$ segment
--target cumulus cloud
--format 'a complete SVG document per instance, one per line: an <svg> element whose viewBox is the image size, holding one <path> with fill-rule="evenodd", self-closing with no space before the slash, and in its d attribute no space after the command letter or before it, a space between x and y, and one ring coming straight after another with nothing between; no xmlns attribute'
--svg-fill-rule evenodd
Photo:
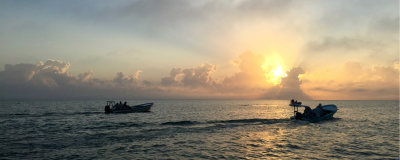
<svg viewBox="0 0 400 160"><path fill-rule="evenodd" d="M247 51L249 52L245 52L239 56L239 60L236 63L240 71L231 76L226 76L223 81L221 85L225 88L238 88L242 89L249 88L256 88L261 86L265 86L266 82L265 73L266 72L262 67L262 66L265 62L265 56L261 54L252 54L254 53Z"/></svg>
<svg viewBox="0 0 400 160"><path fill-rule="evenodd" d="M275 77L275 74L269 74L274 72L274 69L283 67L275 65L283 65L273 61L278 61L277 57L274 57L270 55L256 54L249 52L245 52L239 56L239 60L234 62L239 69L239 71L234 74L230 76L226 76L218 85L218 91L224 93L232 93L236 94L235 96L242 98L250 98L273 99L288 99L292 98L305 99L311 99L308 95L304 93L300 87L302 83L300 79L299 80L299 75L304 74L302 67L292 68L290 71L286 72L286 77L282 78L280 84L279 82L277 86L274 82L268 81L272 79L279 81L280 77Z"/></svg>
<svg viewBox="0 0 400 160"><path fill-rule="evenodd" d="M139 74L143 71L140 70L138 71L134 74L129 76L125 76L124 73L120 72L117 73L113 80L113 82L119 86L127 86L136 85L139 78Z"/></svg>
<svg viewBox="0 0 400 160"><path fill-rule="evenodd" d="M117 73L114 79L110 81L93 78L93 72L91 71L79 74L76 76L70 75L68 71L70 65L69 63L57 60L48 60L45 62L40 62L37 64L19 64L11 65L9 64L5 65L4 70L0 72L0 94L2 98L75 98L81 98L88 97L93 98L106 97L110 95L120 96L127 92L118 92L123 88L127 87L132 90L132 96L144 89L137 82L140 71L138 71L134 74L130 76L126 76L121 72Z"/></svg>
<svg viewBox="0 0 400 160"><path fill-rule="evenodd" d="M71 79L70 75L66 72L71 64L60 61L56 60L48 60L44 63L41 62L35 65L33 64L21 64L11 65L9 64L5 65L4 71L0 72L0 80L2 84L14 85L23 84L21 85L27 84L36 86L40 86L55 87L61 83L65 84Z"/></svg>
<svg viewBox="0 0 400 160"><path fill-rule="evenodd" d="M302 82L299 78L300 75L305 73L303 69L300 67L296 67L287 72L287 77L282 78L281 87L277 95L277 98L280 99L286 99L290 98L301 99L310 99L310 97L302 91L301 86Z"/></svg>
<svg viewBox="0 0 400 160"><path fill-rule="evenodd" d="M181 86L194 88L199 87L209 87L214 85L215 83L212 77L216 69L216 65L208 64L201 64L203 65L197 67L191 68L187 68L183 69L179 68L174 68L170 71L170 75L167 77L162 78L161 83L162 85L167 86Z"/></svg>
<svg viewBox="0 0 400 160"><path fill-rule="evenodd" d="M93 77L93 71L84 72L75 76L69 73L70 63L57 60L49 60L35 64L24 64L6 65L4 70L0 72L0 95L4 98L110 98L114 97L139 98L232 98L258 98L267 90L266 83L265 70L262 66L265 61L264 55L247 52L242 54L237 62L238 72L219 80L213 78L216 69L216 65L206 63L196 67L182 68L172 68L168 77L161 78L159 82L154 82L146 80L140 80L139 77L142 71L140 70L131 75L127 75L122 72L117 72L113 79L109 80L98 79ZM282 79L282 88L293 88L300 90L297 83L288 79ZM294 70L289 73L289 78L295 76L290 73L297 74L301 74ZM275 99L279 90L273 96Z"/></svg>
<svg viewBox="0 0 400 160"><path fill-rule="evenodd" d="M387 66L382 65L370 66L355 62L346 62L340 70L334 71L325 69L320 72L305 73L302 67L295 67L286 72L286 77L282 78L279 85L268 84L266 74L267 70L263 66L265 56L246 52L241 55L236 63L239 70L231 75L226 75L221 81L212 77L216 70L216 65L204 64L196 67L182 68L172 68L169 75L157 81L140 80L140 69L130 76L118 71L114 78L109 80L94 78L92 70L76 75L71 75L68 71L70 64L59 60L49 60L43 63L6 65L0 73L0 97L5 99L14 98L41 98L45 99L58 98L115 98L119 99L124 98L236 98L291 99L289 98L301 99L396 99L399 95L399 62L395 61L393 65Z"/></svg>
<svg viewBox="0 0 400 160"><path fill-rule="evenodd" d="M234 61L235 65L239 70L231 75L226 75L223 79L219 80L212 77L216 69L215 65L205 64L197 67L189 68L175 68L171 69L169 76L161 79L161 85L170 91L189 92L198 93L197 97L202 94L209 97L230 98L255 98L278 99L286 99L293 98L310 99L310 97L304 93L300 87L301 83L298 76L305 72L300 68L294 68L287 73L287 77L283 78L281 83L277 85L268 81L273 74L268 74L276 67L267 67L266 60L268 57L262 54L255 54L249 51L242 53L239 57L239 59ZM191 89L189 90L181 90L185 88ZM171 89L171 87L175 87L175 89Z"/></svg>
<svg viewBox="0 0 400 160"><path fill-rule="evenodd" d="M24 64L20 63L22 64L11 65L9 64L5 65L4 70L5 71L0 72L0 81L4 84L15 84L26 82L32 79L32 78L35 74L36 69L37 71L37 66L32 64Z"/></svg>
<svg viewBox="0 0 400 160"><path fill-rule="evenodd" d="M85 82L89 81L92 77L93 75L93 71L89 71L87 72L86 72L79 74L77 78L78 78L78 80Z"/></svg>
<svg viewBox="0 0 400 160"><path fill-rule="evenodd" d="M283 78L282 78L281 82L279 86L272 87L268 89L266 93L263 96L263 98L272 99L311 99L311 97L305 93L303 91L301 87L302 82L299 78L299 76L305 73L303 69L300 67L295 67L293 68L287 72L287 76Z"/></svg>

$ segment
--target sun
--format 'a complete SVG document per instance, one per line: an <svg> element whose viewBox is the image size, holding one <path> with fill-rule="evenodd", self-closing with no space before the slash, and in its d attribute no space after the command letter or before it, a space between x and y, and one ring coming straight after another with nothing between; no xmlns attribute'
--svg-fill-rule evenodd
<svg viewBox="0 0 400 160"><path fill-rule="evenodd" d="M282 78L287 76L287 75L283 69L282 66L275 66L277 67L273 68L268 75L269 77L267 78L272 84L277 85L281 83L281 80Z"/></svg>
<svg viewBox="0 0 400 160"><path fill-rule="evenodd" d="M265 73L265 77L267 82L272 84L274 85L278 85L281 83L281 79L287 76L283 66L284 66L282 60L279 56L275 55L267 57L266 56L265 62L262 67Z"/></svg>
<svg viewBox="0 0 400 160"><path fill-rule="evenodd" d="M272 69L273 76L276 77L282 78L287 76L287 75L283 69L282 70L282 66L277 66L273 71Z"/></svg>

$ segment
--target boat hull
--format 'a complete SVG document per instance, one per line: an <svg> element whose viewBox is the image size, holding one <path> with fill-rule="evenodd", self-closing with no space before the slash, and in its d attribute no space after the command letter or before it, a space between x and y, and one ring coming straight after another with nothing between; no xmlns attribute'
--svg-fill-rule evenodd
<svg viewBox="0 0 400 160"><path fill-rule="evenodd" d="M338 111L336 110L338 110L336 105L331 104L329 105L320 106L320 109L313 109L313 115L309 116L305 116L302 114L299 115L301 116L293 116L289 119L294 119L299 120L308 121L312 123L319 122L325 120L332 119L334 114ZM318 112L318 114L315 113ZM317 115L319 116L316 116Z"/></svg>
<svg viewBox="0 0 400 160"><path fill-rule="evenodd" d="M333 112L332 112L323 116L314 118L312 119L304 119L312 123L320 122L320 121L332 119L334 114L337 112L335 111Z"/></svg>
<svg viewBox="0 0 400 160"><path fill-rule="evenodd" d="M110 109L108 113L127 113L144 112L150 112L150 110L153 105L153 103L144 103L146 104L142 104L133 106L129 106L123 109ZM107 114L107 111L106 112Z"/></svg>

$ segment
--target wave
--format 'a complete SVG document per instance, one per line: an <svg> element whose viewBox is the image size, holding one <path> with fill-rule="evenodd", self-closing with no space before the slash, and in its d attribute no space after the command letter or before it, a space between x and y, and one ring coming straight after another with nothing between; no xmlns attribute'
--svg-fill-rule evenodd
<svg viewBox="0 0 400 160"><path fill-rule="evenodd" d="M161 125L188 125L205 124L233 124L237 123L244 124L255 124L253 123L269 124L280 123L289 121L289 119L235 119L231 120L218 120L201 122L197 121L173 121L161 123Z"/></svg>
<svg viewBox="0 0 400 160"><path fill-rule="evenodd" d="M37 114L31 113L18 113L4 114L0 114L0 116L5 117L38 117L55 116L64 116L79 115L83 115L100 114L104 114L104 112L69 112L65 113L59 112L47 112L43 113L35 113Z"/></svg>
<svg viewBox="0 0 400 160"><path fill-rule="evenodd" d="M207 121L210 123L268 123L268 124L284 122L290 120L288 119L259 119L255 118L257 119L244 119L230 120L214 121Z"/></svg>
<svg viewBox="0 0 400 160"><path fill-rule="evenodd" d="M91 129L89 130L98 129L117 129L126 128L137 127L141 127L145 125L146 125L146 123L142 123L126 122L115 123L109 122L104 122L106 123L98 124L99 125L85 127L84 129Z"/></svg>
<svg viewBox="0 0 400 160"><path fill-rule="evenodd" d="M199 124L202 122L192 121L175 121L175 122L173 121L171 122L165 122L160 125L190 125Z"/></svg>

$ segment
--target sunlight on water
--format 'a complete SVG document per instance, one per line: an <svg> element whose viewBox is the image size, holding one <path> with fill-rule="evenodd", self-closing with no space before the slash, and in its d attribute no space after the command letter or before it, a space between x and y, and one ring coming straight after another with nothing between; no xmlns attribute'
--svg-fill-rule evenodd
<svg viewBox="0 0 400 160"><path fill-rule="evenodd" d="M399 141L398 101L322 101L323 104L333 103L338 105L340 109L333 120L316 123L288 120L293 112L287 101L268 101L264 100L250 101L185 100L181 101L171 100L155 101L152 112L146 113L116 114L103 114L104 101L24 101L20 102L10 101L1 102L0 121L0 156L12 159L29 159L33 158L60 159L177 159L328 159L398 159ZM304 103L314 107L320 101L305 101ZM140 104L148 101L130 101L129 104Z"/></svg>

